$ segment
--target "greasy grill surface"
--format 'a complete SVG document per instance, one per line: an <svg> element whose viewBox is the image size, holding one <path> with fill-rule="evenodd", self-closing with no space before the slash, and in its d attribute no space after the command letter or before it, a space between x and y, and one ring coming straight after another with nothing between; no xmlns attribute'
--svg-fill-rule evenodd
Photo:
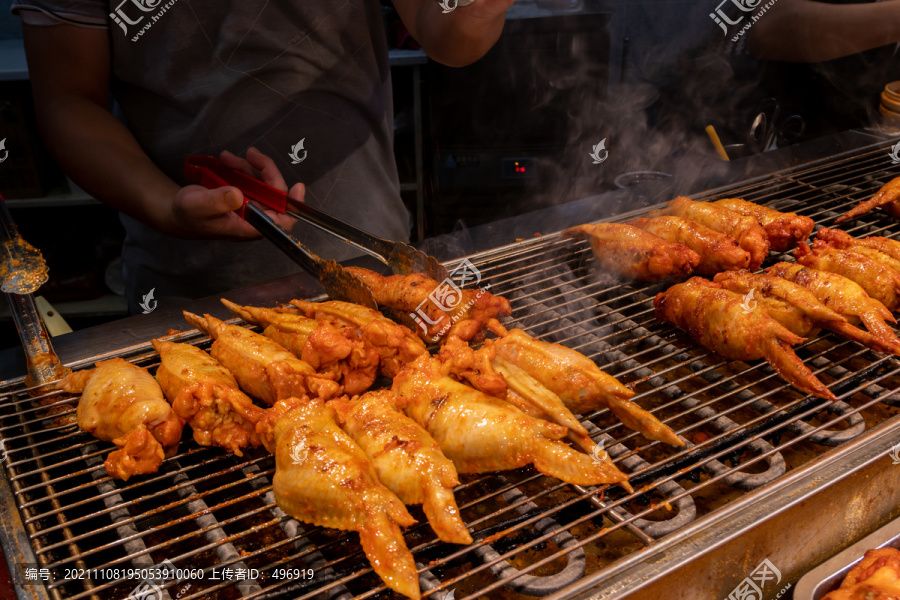
<svg viewBox="0 0 900 600"><path fill-rule="evenodd" d="M406 532L407 543L419 563L422 593L438 600L453 590L455 598L545 596L588 576L603 584L603 574L615 571L615 563L779 478L894 416L900 382L900 362L832 334L821 334L796 347L797 353L841 399L837 404L805 396L787 385L762 360L749 364L719 359L653 316L652 299L665 285L621 285L596 272L587 244L551 235L470 257L494 292L511 299L514 324L539 337L578 349L639 393L635 400L677 431L688 443L683 450L648 441L624 427L606 411L585 415L587 427L634 482L637 493L627 496L617 487L604 494L543 476L530 469L464 478L456 493L462 515L477 541L470 547L447 545L436 539L419 508L410 509L420 523ZM95 440L74 426L75 398L56 392L32 399L18 383L0 391L0 434L4 442L4 467L38 567L50 568L55 580L30 591L56 598L125 598L141 581L108 571L147 568L169 559L175 568L201 570L204 575L162 585L171 598L312 598L324 590L341 599L392 596L370 569L354 535L298 523L275 507L271 484L275 461L261 449L239 457L193 444L187 431L177 456L167 459L159 473L124 482L109 480L101 463L112 446ZM810 216L822 227L900 173L883 146L720 190L696 199L737 197ZM900 226L879 210L844 225L851 234L900 237ZM124 357L155 370L157 356L145 346L128 350ZM220 580L223 567L241 571L245 578ZM178 339L207 346L208 339L189 332ZM275 579L276 568L295 568L291 578ZM86 575L65 579L66 569L89 569Z"/></svg>

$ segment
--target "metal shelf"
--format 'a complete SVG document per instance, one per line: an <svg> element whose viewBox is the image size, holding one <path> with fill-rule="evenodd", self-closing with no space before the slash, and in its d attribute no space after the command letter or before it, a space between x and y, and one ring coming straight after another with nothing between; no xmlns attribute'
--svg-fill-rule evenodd
<svg viewBox="0 0 900 600"><path fill-rule="evenodd" d="M54 188L46 195L42 197L19 199L6 199L6 203L9 208L50 208L68 206L98 205L101 203L79 187L67 177L66 182Z"/></svg>
<svg viewBox="0 0 900 600"><path fill-rule="evenodd" d="M128 314L128 304L126 298L113 294L105 294L95 299L58 302L53 302L53 308L61 315L66 318L77 317L123 316ZM8 320L12 318L8 304L4 302L0 307L0 320Z"/></svg>

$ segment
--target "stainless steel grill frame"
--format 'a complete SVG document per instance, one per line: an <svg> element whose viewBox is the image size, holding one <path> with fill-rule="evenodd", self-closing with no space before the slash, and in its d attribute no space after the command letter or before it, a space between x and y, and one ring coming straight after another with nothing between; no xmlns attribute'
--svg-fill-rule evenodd
<svg viewBox="0 0 900 600"><path fill-rule="evenodd" d="M588 245L551 234L470 256L493 291L512 300L514 324L537 336L578 349L639 393L635 400L676 430L688 442L685 449L671 448L628 431L605 410L585 416L585 425L635 483L635 494L570 486L529 469L466 478L456 492L462 514L477 542L468 548L438 542L417 508L419 522L405 537L420 567L423 593L439 600L452 589L457 599L523 594L555 598L586 597L621 598L745 531L758 521L822 490L824 477L833 482L884 456L897 436L900 381L900 362L829 333L799 345L796 352L841 399L837 404L802 395L787 385L763 362L748 364L716 358L675 329L654 320L651 298L666 285L618 284L594 272ZM312 598L323 592L340 599L390 596L361 553L355 535L299 524L276 507L271 489L274 459L261 450L237 457L186 441L159 473L121 482L108 479L101 463L109 448L72 425L76 399L58 392L31 397L20 379L0 383L0 423L5 475L0 484L4 520L0 533L9 560L59 571L68 568L96 570L150 567L167 559L179 568L204 569L205 579L163 584L168 598ZM706 192L694 199L737 196L811 217L823 226L900 173L888 157L886 144L879 145ZM26 598L116 598L128 596L139 579L88 577L18 588ZM846 225L852 235L900 236L900 225L878 210ZM71 365L77 368L116 355L154 369L156 356L148 344L139 344ZM285 565L315 570L313 580L272 580L272 570ZM239 581L210 581L214 569L258 569L259 576ZM205 346L208 339L194 331L173 339ZM646 209L614 218L626 221Z"/></svg>

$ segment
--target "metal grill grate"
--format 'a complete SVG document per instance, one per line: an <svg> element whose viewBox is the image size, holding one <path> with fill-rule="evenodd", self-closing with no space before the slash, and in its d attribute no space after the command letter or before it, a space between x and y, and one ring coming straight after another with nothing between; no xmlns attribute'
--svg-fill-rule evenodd
<svg viewBox="0 0 900 600"><path fill-rule="evenodd" d="M850 443L875 425L894 419L900 400L900 362L828 333L797 346L797 353L842 400L836 404L805 396L787 385L762 361L751 364L723 360L699 347L684 334L653 319L652 297L666 286L614 284L595 273L587 244L548 235L470 257L495 292L511 299L514 324L536 336L578 349L639 393L635 399L685 438L688 447L677 450L630 432L605 410L585 416L585 425L631 479L637 492L628 496L616 488L604 494L543 476L530 469L464 478L456 494L463 517L477 541L469 548L438 542L418 507L410 509L421 523L406 532L406 540L419 565L423 594L439 600L452 589L456 598L544 596L588 582L604 586L620 566L667 537L743 498L748 492L802 468L837 444ZM123 598L139 583L130 578L94 576L94 570L142 568L169 560L177 568L203 570L204 578L164 584L168 598L312 598L323 592L340 599L391 596L363 557L356 535L300 524L276 508L271 486L275 460L260 449L239 458L219 450L198 447L185 436L178 455L166 460L159 473L121 482L108 479L101 463L110 448L74 426L75 399L59 392L31 398L19 380L0 387L0 434L5 452L3 465L37 565L61 574L66 569L89 569L89 576L27 588L36 598ZM807 215L823 226L900 173L882 145L707 193L697 199L734 196ZM851 235L900 236L900 226L878 210L848 224ZM154 369L156 356L146 344L113 353ZM274 580L271 575L277 566L313 569L313 579ZM225 568L256 571L253 578L212 581ZM178 339L206 346L208 340L193 332Z"/></svg>

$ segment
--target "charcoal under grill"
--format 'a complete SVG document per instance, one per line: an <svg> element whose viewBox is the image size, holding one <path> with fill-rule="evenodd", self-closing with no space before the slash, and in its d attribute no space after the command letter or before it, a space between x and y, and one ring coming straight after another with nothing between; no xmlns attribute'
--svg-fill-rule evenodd
<svg viewBox="0 0 900 600"><path fill-rule="evenodd" d="M572 486L528 469L463 478L456 493L462 516L477 541L467 548L437 541L419 508L410 508L419 521L405 536L419 566L423 596L439 600L452 591L456 598L623 597L650 579L687 563L692 557L677 547L697 538L697 553L714 532L726 539L753 525L725 520L731 515L780 507L776 492L818 476L844 474L885 451L897 428L900 382L900 362L832 334L820 334L795 348L800 358L841 398L837 404L806 396L785 384L766 363L726 361L706 351L678 330L654 320L652 299L665 285L614 283L596 272L588 245L552 234L471 256L492 292L510 298L513 324L536 336L580 350L638 393L635 400L675 430L688 444L683 450L648 441L623 426L606 410L583 416L585 425L632 480L636 493ZM31 398L21 379L0 383L0 432L6 478L0 485L6 517L2 526L5 553L18 565L14 580L23 581L25 566L48 569L54 580L26 585L18 593L27 598L125 598L141 583L139 571L167 561L176 569L193 570L193 577L160 582L164 597L186 600L215 597L256 599L332 597L342 600L392 596L370 569L355 535L298 523L276 507L271 487L275 460L261 449L238 456L198 446L186 436L177 455L165 461L159 473L122 482L109 479L101 463L112 447L80 431L74 423L76 399L59 391ZM900 174L883 144L699 195L695 199L737 197L809 216L823 226ZM879 210L847 224L850 234L900 237L900 225ZM157 355L147 343L69 365L79 367L117 355L155 370ZM210 340L193 330L173 339L206 347ZM291 569L285 579L276 578L277 569ZM232 578L212 580L228 568Z"/></svg>

